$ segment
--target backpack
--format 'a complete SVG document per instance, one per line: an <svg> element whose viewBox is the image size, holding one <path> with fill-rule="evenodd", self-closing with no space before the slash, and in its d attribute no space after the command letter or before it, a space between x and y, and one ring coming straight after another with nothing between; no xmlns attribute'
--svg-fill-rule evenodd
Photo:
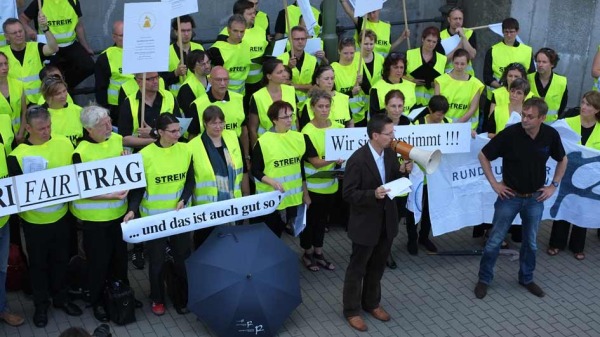
<svg viewBox="0 0 600 337"><path fill-rule="evenodd" d="M108 283L108 284L105 290L105 301L108 314L111 321L119 325L123 325L134 322L136 321L135 312L135 298L133 289L129 286L121 281L116 281Z"/></svg>
<svg viewBox="0 0 600 337"><path fill-rule="evenodd" d="M6 290L11 291L17 291L22 289L29 281L28 269L27 265L26 260L20 246L16 244L10 244L8 260L8 264L6 282Z"/></svg>

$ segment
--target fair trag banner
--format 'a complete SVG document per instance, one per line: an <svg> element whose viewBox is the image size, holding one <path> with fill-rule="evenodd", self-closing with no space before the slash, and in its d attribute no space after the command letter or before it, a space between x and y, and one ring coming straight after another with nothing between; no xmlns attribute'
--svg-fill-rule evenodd
<svg viewBox="0 0 600 337"><path fill-rule="evenodd" d="M489 140L479 135L472 143L470 153L444 155L436 173L427 176L432 233L437 236L469 226L492 222L495 201L497 197L484 175L477 157L478 153ZM584 228L600 228L600 222L594 210L600 209L600 151L579 145L568 132L573 132L563 126L564 122L560 120L551 125L559 131L567 155L568 163L564 177L553 196L544 202L543 219L565 220ZM550 158L547 163L545 185L549 185L554 175L556 162ZM502 160L498 159L491 163L493 172L497 180L502 180ZM513 224L520 224L521 220L518 215Z"/></svg>
<svg viewBox="0 0 600 337"><path fill-rule="evenodd" d="M146 186L143 163L141 155L136 154L107 159L43 170L7 178L0 180L0 216L8 215L80 199Z"/></svg>
<svg viewBox="0 0 600 337"><path fill-rule="evenodd" d="M122 223L123 240L130 243L137 243L192 231L208 227L231 223L236 221L270 214L276 210L284 195L278 191L274 191L245 197L216 202L172 211L132 220L126 223Z"/></svg>
<svg viewBox="0 0 600 337"><path fill-rule="evenodd" d="M431 124L417 125L395 126L394 131L395 138L419 148L432 151L438 149L443 153L465 153L470 151L471 132L469 123L447 123L443 124ZM367 128L360 128L326 129L325 150L325 160L348 159L357 149L366 144L369 140L367 133Z"/></svg>

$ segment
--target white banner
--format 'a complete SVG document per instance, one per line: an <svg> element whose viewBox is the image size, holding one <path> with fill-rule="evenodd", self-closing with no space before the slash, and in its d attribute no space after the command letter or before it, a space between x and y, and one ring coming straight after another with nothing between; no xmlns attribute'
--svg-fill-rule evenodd
<svg viewBox="0 0 600 337"><path fill-rule="evenodd" d="M428 150L434 150L438 149L445 153L461 153L469 151L471 136L470 123L448 123L446 124L431 124L417 125L395 126L394 131L396 138L417 147ZM366 132L366 128L327 129L326 133L325 154L325 160L348 159L353 152L368 142L368 137Z"/></svg>
<svg viewBox="0 0 600 337"><path fill-rule="evenodd" d="M276 210L284 194L276 191L201 205L132 220L126 223L122 223L123 240L130 243L137 243L183 233L200 229L234 222L240 220L266 215Z"/></svg>
<svg viewBox="0 0 600 337"><path fill-rule="evenodd" d="M55 168L25 174L0 180L0 216L31 210L79 199L92 197L109 193L147 186L146 185L141 154L136 154Z"/></svg>
<svg viewBox="0 0 600 337"><path fill-rule="evenodd" d="M124 3L124 29L123 52L123 60L122 69L124 74L133 74L137 73L167 71L169 58L170 16L165 14L171 12L171 7L169 3L157 2L151 2L147 3Z"/></svg>
<svg viewBox="0 0 600 337"><path fill-rule="evenodd" d="M316 20L309 0L297 0L297 3L301 11L302 17L304 21L309 36L315 37L314 29L318 24ZM290 29L294 27L290 27ZM290 23L293 24L295 23Z"/></svg>
<svg viewBox="0 0 600 337"><path fill-rule="evenodd" d="M439 235L470 226L492 222L495 201L497 197L484 175L477 157L480 150L489 140L481 136L472 141L470 153L444 155L436 172L428 177L430 211L433 235ZM544 202L544 210L543 219L565 220L585 228L600 228L600 221L593 210L600 209L600 152L577 144L572 134L567 134L562 121L557 121L553 125L561 134L568 161L567 169L559 187L553 196ZM502 178L502 158L492 161L492 169L498 181ZM546 185L548 185L554 174L556 162L550 158L546 167ZM518 216L513 223L520 225L521 221Z"/></svg>
<svg viewBox="0 0 600 337"><path fill-rule="evenodd" d="M188 14L194 13L198 12L198 1L194 0L160 0L164 3L168 3L171 9L170 14L170 18L174 18Z"/></svg>

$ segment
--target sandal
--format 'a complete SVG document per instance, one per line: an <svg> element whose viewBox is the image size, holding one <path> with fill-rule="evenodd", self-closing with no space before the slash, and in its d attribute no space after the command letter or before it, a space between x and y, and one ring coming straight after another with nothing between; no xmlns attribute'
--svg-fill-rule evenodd
<svg viewBox="0 0 600 337"><path fill-rule="evenodd" d="M579 260L580 261L584 260L585 258L585 254L582 252L578 253L575 253L574 255L575 259Z"/></svg>
<svg viewBox="0 0 600 337"><path fill-rule="evenodd" d="M306 253L305 252L301 259L303 264L305 268L312 272L318 272L320 268L319 267L315 260L314 256L310 254Z"/></svg>
<svg viewBox="0 0 600 337"><path fill-rule="evenodd" d="M549 247L547 250L547 254L551 256L554 256L558 254L559 253L559 249L557 248ZM576 253L576 257L577 259L577 255Z"/></svg>
<svg viewBox="0 0 600 337"><path fill-rule="evenodd" d="M320 267L324 268L328 270L334 270L335 268L335 266L330 262L326 260L323 254L321 254L313 253L313 256L316 261Z"/></svg>

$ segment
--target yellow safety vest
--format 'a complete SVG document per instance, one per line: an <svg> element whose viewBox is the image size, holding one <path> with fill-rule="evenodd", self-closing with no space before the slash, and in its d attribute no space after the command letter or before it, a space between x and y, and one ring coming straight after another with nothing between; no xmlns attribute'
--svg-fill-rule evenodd
<svg viewBox="0 0 600 337"><path fill-rule="evenodd" d="M122 69L123 49L116 46L111 46L104 51L106 54L110 69L111 75L109 85L107 91L108 105L118 106L118 101L119 91L122 85L128 80L133 79L137 87L137 81L136 83L133 74L123 74Z"/></svg>
<svg viewBox="0 0 600 337"><path fill-rule="evenodd" d="M304 52L304 59L301 70L298 70L298 67L292 68L292 83L297 84L311 84L315 68L317 64L317 58L314 56ZM305 102L308 97L306 92L300 90L296 90L296 95L298 99L300 109L304 106ZM289 64L290 54L289 52L280 55L276 58L281 59L284 65Z"/></svg>
<svg viewBox="0 0 600 337"><path fill-rule="evenodd" d="M287 7L287 11L291 27L288 28L286 24L285 34L289 36L289 30L295 26L299 25L302 14L299 6L295 5L290 5ZM316 7L311 6L311 10L317 23L314 29L314 35L315 37L320 35L320 31L321 27L318 23L319 21L320 11L315 8Z"/></svg>
<svg viewBox="0 0 600 337"><path fill-rule="evenodd" d="M259 123L257 135L259 137L272 128L273 125L267 114L268 109L274 103L266 87L264 87L253 94L253 98L256 105L259 119ZM292 105L293 110L292 121L292 130L296 130L296 102L295 91L292 86L281 84L282 100Z"/></svg>
<svg viewBox="0 0 600 337"><path fill-rule="evenodd" d="M422 59L421 48L415 48L407 51L407 59L406 70L405 72L408 77L412 77L409 74L418 68L423 64ZM415 92L417 103L423 106L427 106L431 97L434 95L434 88L427 89L425 85L419 85L415 87ZM447 60L446 56L439 53L435 51L436 58L436 62L434 68L438 73L443 74Z"/></svg>
<svg viewBox="0 0 600 337"><path fill-rule="evenodd" d="M332 194L336 192L338 188L338 182L337 178L310 178L310 176L320 171L326 171L333 170L336 164L332 163L317 169L308 161L304 161L304 165L306 177L307 188L311 192L322 194ZM318 154L319 158L324 159L325 157L325 137L327 129L345 128L342 124L332 121L330 128L318 128L311 123L309 123L302 129L302 133L308 135Z"/></svg>
<svg viewBox="0 0 600 337"><path fill-rule="evenodd" d="M361 90L356 95L352 95L352 91L356 82L358 71L358 62L354 62L348 65L342 65L337 62L333 62L330 66L334 69L335 77L335 89L339 92L353 97L349 97L349 105L353 116L362 112L362 116L359 121L364 119L364 112L366 109L367 95Z"/></svg>
<svg viewBox="0 0 600 337"><path fill-rule="evenodd" d="M440 40L446 39L451 37L453 36L449 33L449 29L445 29L440 32ZM466 72L472 76L476 76L472 65L472 61L470 59L467 66L466 71ZM453 69L453 65L452 60L448 58L446 63L445 72L448 73L452 71ZM463 32L467 40L470 39L473 34L473 30L467 28L463 28ZM448 53L452 51L451 50L447 51L444 52Z"/></svg>
<svg viewBox="0 0 600 337"><path fill-rule="evenodd" d="M301 164L302 157L306 150L306 146L303 135L296 131L290 130L284 133L278 133L269 131L263 134L258 140L260 144L265 166L263 174L281 183L285 191L285 195L277 209L281 210L288 207L300 205L302 202L303 191L302 186ZM274 190L271 186L255 179L257 193L261 193L270 192Z"/></svg>
<svg viewBox="0 0 600 337"><path fill-rule="evenodd" d="M168 67L169 72L173 72L177 68L180 63L179 55L174 48L175 44L171 44L169 48L169 69ZM177 94L181 86L184 82L187 77L193 76L192 70L188 69L186 76L178 76L178 82L170 85L168 90L174 95L172 96L177 97ZM190 42L190 51L197 50L204 50L203 46L200 43Z"/></svg>
<svg viewBox="0 0 600 337"><path fill-rule="evenodd" d="M9 45L0 48L0 50L7 56L9 65L9 75L20 80L23 84L26 96L29 103L36 104L41 96L40 92L41 82L39 78L39 73L43 67L38 49L38 42L27 42L26 44L23 65L18 61L14 55Z"/></svg>
<svg viewBox="0 0 600 337"><path fill-rule="evenodd" d="M137 93L140 89L135 78L131 78L124 82L121 87L126 97ZM164 90L165 90L165 85L164 81L162 77L159 77L159 89Z"/></svg>
<svg viewBox="0 0 600 337"><path fill-rule="evenodd" d="M390 23L384 21L372 22L367 19L362 20L366 20L365 27L366 29L370 29L376 33L377 39L374 44L374 51L386 58L391 48L390 37L391 27ZM354 36L356 43L356 48L360 49L361 36L355 31Z"/></svg>
<svg viewBox="0 0 600 337"><path fill-rule="evenodd" d="M153 215L175 210L184 189L187 174L191 161L192 157L190 149L185 143L177 143L167 148L158 147L154 142L145 147L139 152L142 156L147 184L146 189L140 205L140 213L142 217Z"/></svg>
<svg viewBox="0 0 600 337"><path fill-rule="evenodd" d="M552 72L550 87L548 89L545 97L542 97L548 106L548 111L546 117L545 122L551 123L558 119L558 113L564 93L567 88L567 78ZM535 77L536 73L532 73L527 76L530 86L531 93L536 97L541 97L537 91L537 87L535 83Z"/></svg>
<svg viewBox="0 0 600 337"><path fill-rule="evenodd" d="M329 119L334 122L344 125L351 120L350 112L349 107L349 96L338 92L334 92L334 96L332 98ZM314 112L310 104L305 105L310 121L314 118Z"/></svg>
<svg viewBox="0 0 600 337"><path fill-rule="evenodd" d="M509 119L511 114L511 111L509 111L509 103L508 103L500 105L496 104L494 111L494 118L496 126L496 130L495 134L499 133L502 130L504 130Z"/></svg>
<svg viewBox="0 0 600 337"><path fill-rule="evenodd" d="M266 27L257 26L255 22L254 27L246 29L243 39L243 42L247 44L249 48L249 53L251 61L250 68L246 82L248 84L255 84L260 82L263 78L262 65L262 61L254 62L252 60L262 57L268 44L266 37ZM219 35L229 36L227 27L222 29Z"/></svg>
<svg viewBox="0 0 600 337"><path fill-rule="evenodd" d="M249 52L250 48L248 44L244 41L238 44L231 44L225 41L217 41L211 47L219 49L221 56L224 62L224 68L229 72L229 82L228 89L243 95L245 92L245 83L250 71L251 61L251 57Z"/></svg>
<svg viewBox="0 0 600 337"><path fill-rule="evenodd" d="M268 17L266 13L262 11L257 11L256 14L255 18L254 27L260 27L266 34L266 31L269 26L269 21Z"/></svg>
<svg viewBox="0 0 600 337"><path fill-rule="evenodd" d="M201 134L203 129L203 124L202 120L205 109L212 105L213 106L218 106L223 112L225 116L225 129L234 131L239 138L241 136L242 128L242 124L245 119L245 114L243 106L243 95L230 91L228 92L230 101L224 101L218 100L214 102L211 102L208 95L204 95L196 99L190 104L191 110L196 112L198 116L199 128Z"/></svg>
<svg viewBox="0 0 600 337"><path fill-rule="evenodd" d="M10 155L15 157L19 163L22 170L23 168L23 158L31 156L35 156L42 157L47 160L48 164L47 169L55 168L72 164L72 158L73 146L68 138L60 136L53 137L42 145L30 145L23 143L18 146ZM63 217L66 213L68 209L67 202L57 204L19 213L19 216L26 221L33 224L41 224L39 225L54 223Z"/></svg>
<svg viewBox="0 0 600 337"><path fill-rule="evenodd" d="M41 10L47 18L50 31L54 36L57 42L59 47L65 47L70 45L76 40L76 33L75 29L78 22L78 16L73 7L68 0L44 0L42 4ZM72 0L73 4L76 4L77 0ZM39 33L43 34L40 29Z"/></svg>
<svg viewBox="0 0 600 337"><path fill-rule="evenodd" d="M388 92L395 89L400 90L403 94L405 98L404 103L404 114L408 115L413 106L417 103L417 100L415 90L416 85L412 82L405 80L401 80L401 82L394 84L388 82L382 78L377 82L373 85L371 89L377 89L377 96L379 103L381 109L385 108L385 97ZM371 114L379 113L376 111L371 111Z"/></svg>
<svg viewBox="0 0 600 337"><path fill-rule="evenodd" d="M435 82L439 84L440 90L440 94L446 97L449 103L449 109L446 116L456 122L460 118L466 114L470 107L472 101L474 97L481 95L484 87L484 84L472 75L467 81L456 80L452 78L450 74L443 74L435 79ZM478 106L470 120L472 130L476 130L479 122L479 110Z"/></svg>
<svg viewBox="0 0 600 337"><path fill-rule="evenodd" d="M83 221L88 221L101 222L114 220L123 216L127 210L127 197L121 200L117 199L111 200L80 199L72 201L69 208L72 214L77 218ZM122 136L113 132L108 140L100 143L93 143L86 140L81 141L73 153L79 153L82 163L122 156L121 155L123 151Z"/></svg>
<svg viewBox="0 0 600 337"><path fill-rule="evenodd" d="M528 69L532 58L532 48L522 43L517 47L507 45L502 41L492 46L491 50L492 56L492 70L494 79L498 81L501 77L505 67L512 63L518 62L526 69ZM487 98L491 100L491 92L494 88L488 86Z"/></svg>
<svg viewBox="0 0 600 337"><path fill-rule="evenodd" d="M12 145L14 138L15 133L14 133L10 123L12 118L6 114L0 114L0 134L2 138L4 149L6 156L12 152Z"/></svg>
<svg viewBox="0 0 600 337"><path fill-rule="evenodd" d="M138 115L140 107L140 102L137 98L137 91L135 93L127 97L129 101L131 112L132 113L133 129L132 134L136 134L139 127ZM167 113L173 113L174 107L174 98L172 94L168 91L163 89L159 89L158 92L162 97L162 103L160 109L160 114Z"/></svg>
<svg viewBox="0 0 600 337"><path fill-rule="evenodd" d="M8 177L8 171L6 158L6 154L4 151L4 145L0 145L0 179L3 179ZM3 228L6 223L8 222L9 216L7 215L5 216L0 217L0 228ZM11 200L16 203L11 197L10 201Z"/></svg>
<svg viewBox="0 0 600 337"><path fill-rule="evenodd" d="M10 125L12 125L12 129L14 134L18 133L21 123L22 101L24 90L22 82L16 79L11 76L7 78L8 83L9 95L9 101L4 96L0 94L0 114L7 114L10 118Z"/></svg>
<svg viewBox="0 0 600 337"><path fill-rule="evenodd" d="M187 144L192 154L193 160L195 179L195 188L192 201L193 206L198 205L206 204L218 201L218 189L214 171L203 142L200 136L194 138ZM243 155L239 143L238 136L232 131L228 130L224 130L222 134L222 138L233 162L232 163L235 173L234 189L233 194L236 199L242 196L241 188L241 184L243 176Z"/></svg>
<svg viewBox="0 0 600 337"><path fill-rule="evenodd" d="M80 116L82 108L80 106L73 104L67 104L66 108L54 109L48 108L52 122L52 128L51 132L52 136L63 136L69 138L75 147L77 144L77 140L83 136L83 127L80 120Z"/></svg>
<svg viewBox="0 0 600 337"><path fill-rule="evenodd" d="M587 141L585 146L593 149L600 150L600 124L598 121L594 128ZM581 120L580 116L570 117L564 119L570 127L579 135L581 136ZM580 140L577 144L581 144Z"/></svg>
<svg viewBox="0 0 600 337"><path fill-rule="evenodd" d="M206 89L202 83L198 79L195 75L191 76L188 76L182 85L180 89L184 87L184 86L188 86L194 95L196 99L198 98L206 95ZM182 109L181 102L178 101L179 104Z"/></svg>

